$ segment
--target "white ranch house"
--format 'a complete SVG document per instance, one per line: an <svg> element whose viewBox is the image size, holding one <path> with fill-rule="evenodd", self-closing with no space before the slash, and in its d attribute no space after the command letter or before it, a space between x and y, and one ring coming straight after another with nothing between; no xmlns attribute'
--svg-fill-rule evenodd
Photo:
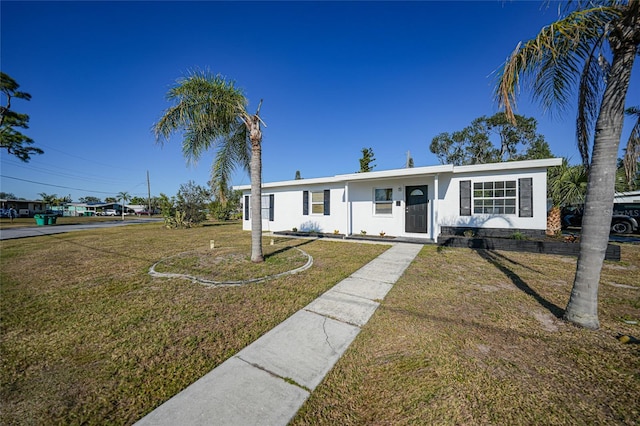
<svg viewBox="0 0 640 426"><path fill-rule="evenodd" d="M311 231L359 236L363 230L368 235L385 235L437 242L439 236L470 228L499 233L520 231L535 235L545 235L547 215L547 167L561 165L562 158L521 161L464 166L442 165L338 175L332 177L305 179L266 183L262 187L262 225L264 231ZM233 187L243 192L243 230L250 230L250 185Z"/></svg>

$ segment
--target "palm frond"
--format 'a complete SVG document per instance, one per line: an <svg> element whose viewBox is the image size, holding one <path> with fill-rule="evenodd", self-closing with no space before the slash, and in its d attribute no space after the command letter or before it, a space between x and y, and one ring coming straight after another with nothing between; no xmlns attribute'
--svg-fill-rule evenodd
<svg viewBox="0 0 640 426"><path fill-rule="evenodd" d="M609 22L619 17L621 12L617 6L599 6L574 11L567 16L543 28L537 37L525 43L519 43L499 72L495 95L500 107L504 107L505 113L513 122L517 95L522 81L530 83L534 96L539 99L545 110L554 107L564 109L578 83L574 76L579 75L583 63L589 56L594 44L601 40Z"/></svg>
<svg viewBox="0 0 640 426"><path fill-rule="evenodd" d="M226 202L228 196L227 192L231 175L237 165L248 171L251 153L250 155L251 150L247 127L241 122L239 122L232 136L221 142L218 149L212 169L210 185L222 203Z"/></svg>
<svg viewBox="0 0 640 426"><path fill-rule="evenodd" d="M241 90L237 89L232 81L227 81L219 75L213 75L207 72L197 71L179 80L169 91L166 97L175 104L167 109L161 118L154 126L154 131L157 143L163 144L175 132L184 132L184 138L182 149L188 162L192 163L196 161L202 153L210 148L215 144L231 136L237 127L238 118L246 115L246 109L247 101Z"/></svg>
<svg viewBox="0 0 640 426"><path fill-rule="evenodd" d="M602 46L603 37L601 40L595 43L591 51L586 57L580 79L578 90L578 108L576 122L576 138L583 165L588 169L590 162L590 152L589 148L594 126L600 107L602 96L606 84L604 84L610 68L609 64L600 51Z"/></svg>

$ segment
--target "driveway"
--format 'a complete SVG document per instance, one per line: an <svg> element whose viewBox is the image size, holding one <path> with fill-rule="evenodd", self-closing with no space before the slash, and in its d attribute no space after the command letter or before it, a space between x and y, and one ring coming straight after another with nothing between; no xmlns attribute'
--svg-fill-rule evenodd
<svg viewBox="0 0 640 426"><path fill-rule="evenodd" d="M162 221L162 219L156 218L138 218L124 221L118 220L106 222L101 222L81 224L38 226L32 227L10 228L0 230L0 240L4 240L56 234L76 231L87 230L102 228L107 228L117 226L122 226Z"/></svg>

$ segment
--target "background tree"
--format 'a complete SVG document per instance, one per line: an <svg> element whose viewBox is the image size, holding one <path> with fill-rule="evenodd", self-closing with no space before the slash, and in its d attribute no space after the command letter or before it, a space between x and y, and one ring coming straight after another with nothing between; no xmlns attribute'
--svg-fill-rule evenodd
<svg viewBox="0 0 640 426"><path fill-rule="evenodd" d="M496 96L508 117L515 123L514 109L516 97L523 80L531 82L532 92L545 108L566 106L573 93L577 92L578 114L576 122L578 148L584 165L589 174L583 215L579 257L571 295L564 316L566 320L591 329L599 329L598 310L598 289L601 271L608 242L613 205L617 155L621 137L625 111L625 102L634 63L640 43L640 0L607 0L569 3L565 12L570 12L545 28L533 39L519 44L507 60L498 76ZM590 152L592 137L594 149Z"/></svg>
<svg viewBox="0 0 640 426"><path fill-rule="evenodd" d="M212 216L217 220L224 221L232 219L236 219L240 212L239 208L242 196L242 191L229 189L228 193L229 195L225 203L223 203L216 198L215 200L210 203L209 208Z"/></svg>
<svg viewBox="0 0 640 426"><path fill-rule="evenodd" d="M252 229L251 260L255 262L263 262L262 238L261 199L262 166L261 159L262 141L261 120L259 116L261 101L255 114L248 114L247 109L248 101L240 89L236 88L233 81L227 81L223 77L205 72L196 72L179 80L177 84L168 91L167 98L174 103L154 126L156 141L160 143L169 138L172 133L181 131L184 136L183 145L183 153L189 163L197 161L202 153L211 148L217 148L212 174L212 180L219 189L219 193L224 199L233 169L238 165L250 171L251 180L251 225Z"/></svg>
<svg viewBox="0 0 640 426"><path fill-rule="evenodd" d="M130 201L130 204L134 205L138 205L147 206L148 204L148 200L145 198L137 196L133 196Z"/></svg>
<svg viewBox="0 0 640 426"><path fill-rule="evenodd" d="M56 194L39 193L38 195L39 195L42 201L45 205L45 209L55 204L58 198Z"/></svg>
<svg viewBox="0 0 640 426"><path fill-rule="evenodd" d="M173 217L175 213L175 197L168 197L165 193L161 193L157 200L158 200L158 208L160 209L161 213L165 219L165 223L167 223L167 219Z"/></svg>
<svg viewBox="0 0 640 426"><path fill-rule="evenodd" d="M211 192L202 186L198 185L194 181L190 181L181 185L175 199L175 209L182 214L182 220L189 224L189 226L201 223L206 220L206 214L205 212L211 200Z"/></svg>
<svg viewBox="0 0 640 426"><path fill-rule="evenodd" d="M299 170L296 170L295 175L295 180L299 180L302 179L301 176L301 174Z"/></svg>
<svg viewBox="0 0 640 426"><path fill-rule="evenodd" d="M100 203L103 201L99 198L94 196L84 196L86 197L81 197L79 198L79 202L84 203Z"/></svg>
<svg viewBox="0 0 640 426"><path fill-rule="evenodd" d="M28 101L32 98L29 93L18 91L20 85L4 72L0 72L0 91L4 96L5 106L0 105L0 146L10 154L15 156L24 162L28 162L33 154L44 154L40 148L30 146L34 141L16 129L28 129L29 115L18 113L12 110L12 98L27 100Z"/></svg>
<svg viewBox="0 0 640 426"><path fill-rule="evenodd" d="M362 148L361 153L362 151L362 156L359 161L360 165L359 173L369 172L372 171L376 164L372 164L375 160L374 153L372 148Z"/></svg>
<svg viewBox="0 0 640 426"><path fill-rule="evenodd" d="M405 164L405 168L413 168L414 166L414 161L409 151L407 153L407 159Z"/></svg>
<svg viewBox="0 0 640 426"><path fill-rule="evenodd" d="M627 185L627 190L631 191L640 188L638 181L640 180L639 173L640 169L639 165L640 153L640 107L630 107L624 112L630 116L635 117L636 120L634 126L627 142L625 153L622 163Z"/></svg>
<svg viewBox="0 0 640 426"><path fill-rule="evenodd" d="M63 196L59 197L56 201L56 204L59 205L66 203L70 203L73 202L71 196L69 195L65 196Z"/></svg>
<svg viewBox="0 0 640 426"><path fill-rule="evenodd" d="M436 155L442 164L466 165L521 160L549 158L553 157L548 144L542 135L537 133L537 120L515 114L515 123L510 122L504 111L489 117L483 116L473 120L471 124L463 129L452 133L442 133L433 138L429 150Z"/></svg>
<svg viewBox="0 0 640 426"><path fill-rule="evenodd" d="M12 193L8 192L0 192L0 199L16 199L16 195Z"/></svg>
<svg viewBox="0 0 640 426"><path fill-rule="evenodd" d="M561 166L552 167L548 169L547 175L547 195L553 204L547 220L547 233L556 236L561 233L562 225L561 209L566 206L582 204L586 193L587 183L587 171L583 165L578 165L570 166L567 159L563 157L563 162Z"/></svg>
<svg viewBox="0 0 640 426"><path fill-rule="evenodd" d="M122 218L123 222L125 220L126 206L127 201L131 198L130 194L126 191L122 191L117 194L117 198L121 201L121 210Z"/></svg>
<svg viewBox="0 0 640 426"><path fill-rule="evenodd" d="M116 197L106 197L104 201L104 202L109 204L113 203L117 203L117 201L118 201Z"/></svg>

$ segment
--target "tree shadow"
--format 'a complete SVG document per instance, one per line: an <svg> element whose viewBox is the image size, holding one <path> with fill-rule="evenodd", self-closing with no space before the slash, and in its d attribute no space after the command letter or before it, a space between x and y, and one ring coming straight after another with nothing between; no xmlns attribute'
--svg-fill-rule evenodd
<svg viewBox="0 0 640 426"><path fill-rule="evenodd" d="M269 258L285 252L291 249L295 248L299 248L316 240L304 239L306 240L298 240L293 244L288 244L277 250L268 254L264 255L265 260ZM289 242L292 240L281 238L276 242L274 238L274 243Z"/></svg>
<svg viewBox="0 0 640 426"><path fill-rule="evenodd" d="M527 283L505 264L505 261L518 265L518 263L494 251L486 250L477 250L478 254L484 259L494 266L510 279L515 286L526 294L531 296L543 307L553 314L557 318L562 319L565 310L547 300L534 290Z"/></svg>

